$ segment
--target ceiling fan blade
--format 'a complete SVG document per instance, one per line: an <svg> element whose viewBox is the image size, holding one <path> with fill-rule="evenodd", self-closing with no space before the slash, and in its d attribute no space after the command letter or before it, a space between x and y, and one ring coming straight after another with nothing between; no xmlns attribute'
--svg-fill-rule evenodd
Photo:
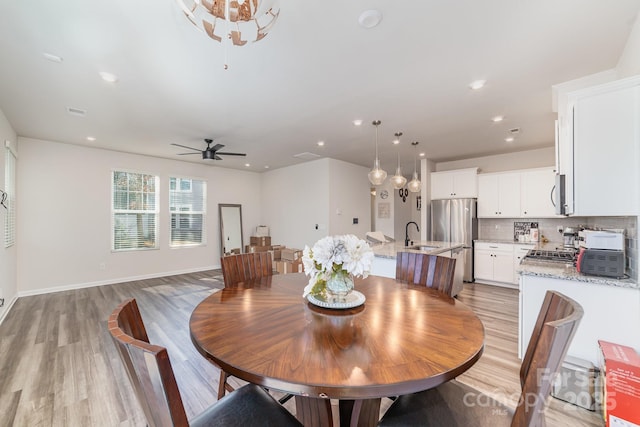
<svg viewBox="0 0 640 427"><path fill-rule="evenodd" d="M177 153L177 155L187 155L200 154L199 152L196 152L192 153Z"/></svg>
<svg viewBox="0 0 640 427"><path fill-rule="evenodd" d="M207 149L209 151L217 151L225 146L222 144L216 144L216 145L212 147Z"/></svg>
<svg viewBox="0 0 640 427"><path fill-rule="evenodd" d="M223 155L240 156L246 156L246 153L240 153L222 152L218 152L215 154Z"/></svg>
<svg viewBox="0 0 640 427"><path fill-rule="evenodd" d="M179 144L173 143L170 144L172 145L188 149L196 151L202 151L202 150L187 146Z"/></svg>
<svg viewBox="0 0 640 427"><path fill-rule="evenodd" d="M222 158L217 155L215 155L214 158L216 160L222 160Z"/></svg>

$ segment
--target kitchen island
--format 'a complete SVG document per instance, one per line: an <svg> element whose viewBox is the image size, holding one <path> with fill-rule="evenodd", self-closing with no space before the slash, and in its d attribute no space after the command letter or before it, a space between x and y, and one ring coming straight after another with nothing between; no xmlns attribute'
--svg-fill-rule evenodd
<svg viewBox="0 0 640 427"><path fill-rule="evenodd" d="M518 268L520 297L519 324L519 357L524 354L546 291L551 290L557 291L577 301L584 308L584 315L568 350L568 355L584 359L598 365L598 339L629 346L640 351L640 337L637 333L637 328L640 323L640 286L637 281L629 278L618 279L580 274L572 264L531 261L525 259Z"/></svg>
<svg viewBox="0 0 640 427"><path fill-rule="evenodd" d="M371 271L372 275L395 278L396 270L396 259L398 251L430 254L456 258L456 266L453 290L453 295L455 295L463 288L464 258L460 255L462 254L463 243L436 241L415 241L406 248L403 242L394 242L375 244L371 246L375 255Z"/></svg>

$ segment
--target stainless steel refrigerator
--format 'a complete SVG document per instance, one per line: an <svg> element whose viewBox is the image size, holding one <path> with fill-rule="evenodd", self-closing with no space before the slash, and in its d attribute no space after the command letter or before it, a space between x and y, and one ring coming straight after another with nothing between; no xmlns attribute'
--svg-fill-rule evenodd
<svg viewBox="0 0 640 427"><path fill-rule="evenodd" d="M431 201L431 240L438 241L464 243L463 255L464 263L464 271L463 280L466 282L473 282L473 242L477 237L477 203L476 199L467 198L465 199L449 199L435 200Z"/></svg>

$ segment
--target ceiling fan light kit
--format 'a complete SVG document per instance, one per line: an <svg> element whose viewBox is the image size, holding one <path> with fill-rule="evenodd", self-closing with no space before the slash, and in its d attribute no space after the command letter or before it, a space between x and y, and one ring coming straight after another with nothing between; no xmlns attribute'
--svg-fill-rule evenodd
<svg viewBox="0 0 640 427"><path fill-rule="evenodd" d="M378 155L378 127L381 123L380 119L372 122L376 129L375 148L375 157L374 166L372 170L368 174L368 178L372 185L377 186L381 185L387 177L386 171L382 170L380 167Z"/></svg>
<svg viewBox="0 0 640 427"><path fill-rule="evenodd" d="M170 144L187 149L193 150L195 152L181 153L177 153L177 155L191 155L201 153L202 159L207 160L223 160L219 155L237 156L241 156L243 157L247 155L244 153L220 152L222 151L218 151L226 145L221 144L217 144L212 147L213 140L208 138L204 140L207 145L206 149L202 150L195 148L179 144L174 143Z"/></svg>

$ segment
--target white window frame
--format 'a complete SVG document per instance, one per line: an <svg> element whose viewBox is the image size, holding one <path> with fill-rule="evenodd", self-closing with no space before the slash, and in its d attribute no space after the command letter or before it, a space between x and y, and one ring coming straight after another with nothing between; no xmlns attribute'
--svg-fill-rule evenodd
<svg viewBox="0 0 640 427"><path fill-rule="evenodd" d="M159 233L159 220L160 192L160 181L159 176L148 172L120 169L114 169L111 173L111 179L110 183L111 187L111 252L118 252L139 251L154 250L160 248ZM115 186L114 182L116 173L136 174L153 177L155 191L153 192L155 201L153 209L115 209ZM154 219L154 238L153 245L137 247L121 248L116 248L116 240L115 236L116 218L118 214L138 214L153 215ZM144 191L141 199L144 199Z"/></svg>
<svg viewBox="0 0 640 427"><path fill-rule="evenodd" d="M16 178L17 156L11 148L11 143L7 140L5 143L5 185L4 191L5 195L4 205L6 208L5 222L4 226L5 230L5 249L15 245L16 241Z"/></svg>
<svg viewBox="0 0 640 427"><path fill-rule="evenodd" d="M171 248L187 248L201 246L205 246L207 241L206 239L207 223L206 219L207 193L207 181L203 179L198 178L175 176L169 176L169 195L168 199L170 219L169 220L169 244ZM173 222L174 215L189 217L199 215L201 218L202 230L201 228L200 242L195 241L191 242L174 241L173 234ZM201 205L203 210L197 211L192 208L198 203L189 203L179 198L175 204L171 193L175 192L178 195L188 193L194 194L193 181L201 181L202 193ZM184 230L179 223L180 218L177 217L175 230ZM182 183L189 182L188 189L182 189ZM175 181L175 189L172 189L171 181Z"/></svg>

